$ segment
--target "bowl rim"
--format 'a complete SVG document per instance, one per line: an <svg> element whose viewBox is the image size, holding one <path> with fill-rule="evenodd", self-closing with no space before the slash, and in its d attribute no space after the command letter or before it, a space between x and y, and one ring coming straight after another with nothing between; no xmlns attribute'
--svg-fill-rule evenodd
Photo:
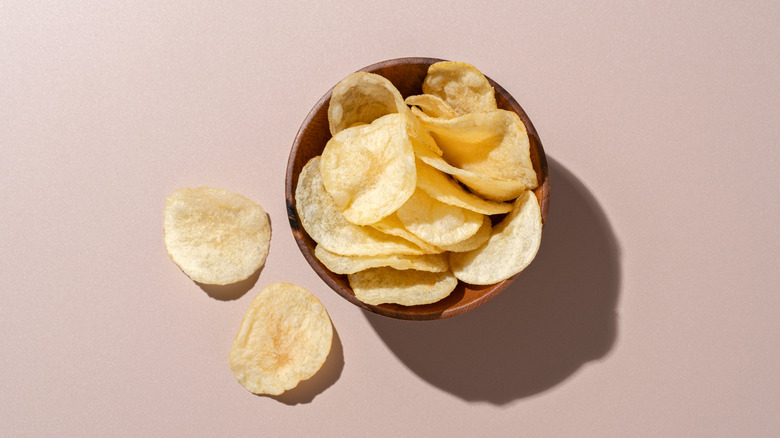
<svg viewBox="0 0 780 438"><path fill-rule="evenodd" d="M510 285L522 272L495 284L482 286L468 285L472 289L491 289L487 292L467 303L442 310L425 311L425 307L430 305L411 306L416 312L405 312L398 309L406 309L406 306L380 304L376 305L367 304L357 299L351 291L344 291L342 285L335 281L328 273L333 274L314 255L313 250L309 248L304 240L311 239L300 224L294 198L293 173L297 155L302 143L302 135L324 106L328 104L336 84L334 84L312 107L302 122L295 136L288 158L285 177L285 192L287 213L291 231L298 247L309 265L326 284L344 299L366 311L388 317L403 320L439 320L461 315L481 306L498 295ZM496 93L506 100L509 107L518 114L524 123L529 136L533 138L538 156L540 183L535 191L540 205L543 229L549 208L550 196L550 187L549 170L543 145L532 122L523 109L511 94L499 84L486 75L485 76ZM423 65L446 61L446 59L422 57L400 57L373 63L356 71L361 72L372 72L393 66L404 64Z"/></svg>

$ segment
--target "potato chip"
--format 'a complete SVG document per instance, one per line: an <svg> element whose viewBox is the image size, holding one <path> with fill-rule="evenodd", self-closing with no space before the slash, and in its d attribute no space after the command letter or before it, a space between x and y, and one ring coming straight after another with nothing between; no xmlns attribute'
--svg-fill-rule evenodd
<svg viewBox="0 0 780 438"><path fill-rule="evenodd" d="M489 201L466 191L455 181L439 170L419 160L416 162L417 172L417 186L433 198L441 202L467 209L486 215L503 214L509 212L513 206L509 203Z"/></svg>
<svg viewBox="0 0 780 438"><path fill-rule="evenodd" d="M369 256L342 256L329 251L318 245L315 249L314 255L332 272L339 274L350 274L371 268L380 267L390 267L400 270L406 270L411 269L429 272L443 272L449 269L446 255L442 254L410 255L391 254L387 255Z"/></svg>
<svg viewBox="0 0 780 438"><path fill-rule="evenodd" d="M320 173L320 156L309 161L301 171L295 193L296 206L302 226L311 238L328 250L338 254L347 255L411 254L423 254L423 250L407 240L381 232L371 227L352 224L345 219L331 197L325 190Z"/></svg>
<svg viewBox="0 0 780 438"><path fill-rule="evenodd" d="M482 225L476 233L466 240L449 245L443 245L439 248L444 251L455 252L465 252L475 250L487 242L491 235L492 227L492 223L489 216L484 216Z"/></svg>
<svg viewBox="0 0 780 438"><path fill-rule="evenodd" d="M193 281L205 284L226 285L246 279L256 272L265 263L270 244L271 230L267 214L261 206L241 195L220 188L200 187L176 190L167 197L163 225L165 247L170 257Z"/></svg>
<svg viewBox="0 0 780 438"><path fill-rule="evenodd" d="M229 355L230 367L239 383L252 393L278 395L297 386L299 382L310 378L322 367L331 349L333 330L331 321L322 303L306 289L289 283L276 283L267 287L255 297L245 314Z"/></svg>
<svg viewBox="0 0 780 438"><path fill-rule="evenodd" d="M396 213L405 228L423 240L433 245L439 246L444 245L450 245L463 241L476 234L483 222L483 215L478 213L438 201L418 188L409 199Z"/></svg>
<svg viewBox="0 0 780 438"><path fill-rule="evenodd" d="M437 96L449 104L458 115L470 113L491 111L497 108L494 90L487 79L480 71L470 64L459 62L446 61L432 64L429 68L422 86L423 93Z"/></svg>
<svg viewBox="0 0 780 438"><path fill-rule="evenodd" d="M504 110L496 110L488 112L468 114L451 119L444 119L429 117L416 109L412 110L418 117L424 127L428 130L443 153L442 157L453 166L476 173L492 177L520 182L525 189L533 189L539 184L530 157L530 141L524 124L516 113Z"/></svg>
<svg viewBox="0 0 780 438"><path fill-rule="evenodd" d="M372 227L384 233L403 238L420 247L425 254L435 254L443 252L443 250L424 241L406 229L403 224L398 218L397 214L394 213L384 218L379 222L369 225Z"/></svg>
<svg viewBox="0 0 780 438"><path fill-rule="evenodd" d="M430 149L413 142L417 158L429 165L443 172L452 176L465 185L473 192L488 200L499 201L506 201L514 199L525 190L524 184L518 181L496 178L457 168L449 164L441 157L431 152Z"/></svg>
<svg viewBox="0 0 780 438"><path fill-rule="evenodd" d="M447 102L443 100L438 96L431 94L418 95L410 96L405 99L405 103L410 106L417 106L425 114L431 117L448 119L456 117L458 115Z"/></svg>
<svg viewBox="0 0 780 438"><path fill-rule="evenodd" d="M487 243L474 251L458 253L450 253L450 264L454 274L460 280L470 284L481 285L493 284L509 278L525 269L534 258L540 245L542 230L542 225L540 209L537 199L532 191L527 191L515 201L513 209L493 230Z"/></svg>
<svg viewBox="0 0 780 438"><path fill-rule="evenodd" d="M449 270L442 272L428 272L413 270L400 271L389 267L383 267L370 269L347 275L350 285L357 298L367 304L376 305L386 303L394 303L407 306L427 304L439 301L449 295L457 285L457 280Z"/></svg>
<svg viewBox="0 0 780 438"><path fill-rule="evenodd" d="M328 115L330 134L335 135L346 128L359 123L369 124L376 119L387 114L408 112L408 108L404 102L400 93L389 80L377 74L362 72L356 72L347 76L334 87L329 104Z"/></svg>
<svg viewBox="0 0 780 438"><path fill-rule="evenodd" d="M348 221L358 225L366 225L377 222L399 208L412 194L416 185L415 158L408 130L409 124L405 114L389 114L376 119L372 123L343 130L332 137L325 146L320 162L320 171L325 188Z"/></svg>

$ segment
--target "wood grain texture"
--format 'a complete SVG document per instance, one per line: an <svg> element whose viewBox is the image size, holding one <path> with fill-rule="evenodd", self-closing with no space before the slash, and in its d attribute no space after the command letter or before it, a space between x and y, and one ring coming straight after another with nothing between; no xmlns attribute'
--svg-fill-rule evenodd
<svg viewBox="0 0 780 438"><path fill-rule="evenodd" d="M454 291L446 298L433 304L414 306L404 306L392 304L368 305L358 300L352 292L346 275L337 275L326 269L314 255L315 243L300 225L295 203L294 195L301 169L312 158L321 154L331 136L328 125L327 113L332 87L315 105L303 122L295 138L288 161L285 185L288 217L294 237L306 260L320 277L335 291L350 302L367 311L389 317L408 320L429 320L447 318L462 314L485 303L505 289L521 273L494 285L482 286L471 285L460 282ZM540 183L535 193L540 204L543 224L546 220L550 199L550 184L548 167L541 141L529 117L513 97L502 86L487 78L495 89L498 108L516 112L527 127L531 148L531 159ZM421 86L430 65L443 60L432 58L400 58L377 63L359 70L382 75L392 82L404 97L422 93Z"/></svg>

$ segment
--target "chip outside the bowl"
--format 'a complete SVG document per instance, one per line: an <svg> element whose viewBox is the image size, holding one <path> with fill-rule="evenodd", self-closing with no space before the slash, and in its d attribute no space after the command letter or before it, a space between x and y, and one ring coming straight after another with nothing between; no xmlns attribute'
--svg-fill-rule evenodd
<svg viewBox="0 0 780 438"><path fill-rule="evenodd" d="M221 188L200 187L175 190L166 198L163 225L165 247L172 261L194 281L205 284L222 285L231 284L248 278L264 265L269 251L271 232L268 216L260 205L241 195Z"/></svg>
<svg viewBox="0 0 780 438"><path fill-rule="evenodd" d="M326 310L320 301L306 289L289 283L274 283L256 295L243 318L229 355L230 368L238 382L251 392L257 394L279 395L315 375L325 362L330 351L333 337L333 327Z"/></svg>

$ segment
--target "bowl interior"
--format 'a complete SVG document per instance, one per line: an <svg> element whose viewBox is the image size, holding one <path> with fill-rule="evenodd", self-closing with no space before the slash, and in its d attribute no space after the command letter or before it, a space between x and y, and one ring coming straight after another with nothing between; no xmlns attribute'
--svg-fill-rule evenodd
<svg viewBox="0 0 780 438"><path fill-rule="evenodd" d="M321 154L330 136L327 114L332 88L315 105L302 124L292 146L286 174L286 200L288 217L295 240L307 261L321 278L334 290L347 300L364 310L394 318L412 320L440 319L462 314L483 304L506 288L518 275L493 285L479 286L460 283L447 298L435 303L415 306L403 306L394 304L368 305L357 299L352 292L346 275L333 274L314 255L315 242L309 237L299 222L294 195L301 169L312 158ZM543 225L546 220L549 204L549 178L547 164L541 142L531 121L515 99L494 81L488 78L495 91L498 108L513 111L518 114L525 124L529 135L531 159L540 183L534 194L540 203ZM443 60L432 58L399 58L374 64L360 70L381 75L391 81L404 97L422 93L421 86L430 65Z"/></svg>

